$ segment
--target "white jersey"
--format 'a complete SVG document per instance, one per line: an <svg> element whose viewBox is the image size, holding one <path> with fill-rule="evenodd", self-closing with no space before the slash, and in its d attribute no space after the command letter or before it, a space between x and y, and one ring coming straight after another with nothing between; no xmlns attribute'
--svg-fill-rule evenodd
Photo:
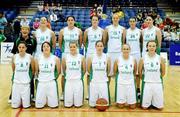
<svg viewBox="0 0 180 117"><path fill-rule="evenodd" d="M79 28L75 27L71 30L69 29L67 28L69 27L65 27L64 30L63 34L64 44L64 50L62 50L63 52L68 53L70 52L69 47L69 43L72 41L76 41L78 43L80 33Z"/></svg>
<svg viewBox="0 0 180 117"><path fill-rule="evenodd" d="M31 55L26 53L24 57L22 57L18 54L15 54L14 59L14 61L13 61L15 65L15 69L13 82L18 83L30 83L31 79L29 74L30 70L31 56Z"/></svg>
<svg viewBox="0 0 180 117"><path fill-rule="evenodd" d="M96 55L98 54L94 54L92 58L92 80L90 81L95 82L106 82L108 81L107 72L107 59L108 59L107 55L103 53L102 56L99 57L99 56Z"/></svg>
<svg viewBox="0 0 180 117"><path fill-rule="evenodd" d="M119 71L117 83L120 84L133 84L134 82L134 58L131 56L130 55L128 60L125 60L121 55L118 59L118 73Z"/></svg>
<svg viewBox="0 0 180 117"><path fill-rule="evenodd" d="M51 43L51 38L52 38L51 34L51 30L47 28L43 33L41 30L42 29L37 29L35 33L37 44L36 51L35 52L35 56L38 57L39 57L40 54L42 54L41 48L42 44L46 41L50 43Z"/></svg>
<svg viewBox="0 0 180 117"><path fill-rule="evenodd" d="M39 71L38 80L44 82L50 81L55 79L55 72L56 60L56 56L51 54L48 58L45 58L43 55L43 54L39 57L38 61L39 67Z"/></svg>
<svg viewBox="0 0 180 117"><path fill-rule="evenodd" d="M69 54L67 54L65 60L66 58L66 74L65 79L67 80L71 80L75 79L73 80L79 79L79 81L82 77L82 57L84 57L80 54L75 55L77 56L73 56Z"/></svg>
<svg viewBox="0 0 180 117"><path fill-rule="evenodd" d="M157 55L156 53L154 57L149 57L149 56L147 53L144 57L144 81L147 82L162 82L160 78L161 75L160 70L160 63L161 59L159 55Z"/></svg>
<svg viewBox="0 0 180 117"><path fill-rule="evenodd" d="M123 37L123 31L125 28L119 25L116 27L115 27L112 25L108 26L107 25L108 33L108 45L107 43L108 47L108 51L106 52L114 52L116 53L119 52L117 53L121 52L122 43Z"/></svg>
<svg viewBox="0 0 180 117"><path fill-rule="evenodd" d="M143 31L143 53L145 54L147 49L146 46L148 41L153 40L157 39L156 38L156 30L158 30L158 28L154 26L150 29L149 28L145 28Z"/></svg>
<svg viewBox="0 0 180 117"><path fill-rule="evenodd" d="M103 29L99 27L96 28L98 29L93 29L93 27L89 27L87 30L88 42L87 53L92 54L96 51L95 46L95 44L97 41L102 39L103 31Z"/></svg>
<svg viewBox="0 0 180 117"><path fill-rule="evenodd" d="M141 30L137 28L136 27L133 31L130 27L128 30L127 28L126 35L126 43L130 45L131 50L131 54L141 53L140 52L140 42Z"/></svg>

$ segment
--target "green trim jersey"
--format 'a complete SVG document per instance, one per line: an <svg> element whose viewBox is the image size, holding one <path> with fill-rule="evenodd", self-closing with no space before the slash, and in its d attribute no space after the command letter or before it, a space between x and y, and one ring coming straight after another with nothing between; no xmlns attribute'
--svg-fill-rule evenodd
<svg viewBox="0 0 180 117"><path fill-rule="evenodd" d="M37 29L35 33L37 44L37 45L35 53L36 58L37 57L41 54L42 54L41 48L42 44L46 41L50 43L51 43L52 36L51 35L51 30L47 28L46 31L42 32L41 29Z"/></svg>
<svg viewBox="0 0 180 117"><path fill-rule="evenodd" d="M107 72L107 62L108 58L106 54L103 53L101 56L97 56L97 54L94 54L92 58L92 77L91 81L94 82L106 82L108 81Z"/></svg>
<svg viewBox="0 0 180 117"><path fill-rule="evenodd" d="M56 79L55 76L56 59L56 56L51 54L48 58L45 58L43 55L43 54L39 57L38 62L39 66L39 70L38 81L46 82L49 81Z"/></svg>
<svg viewBox="0 0 180 117"><path fill-rule="evenodd" d="M140 52L140 42L141 30L136 27L133 31L131 28L127 29L126 34L126 43L130 45L131 50L131 54L141 53Z"/></svg>
<svg viewBox="0 0 180 117"><path fill-rule="evenodd" d="M103 31L103 29L98 26L97 29L93 29L93 27L89 27L87 30L88 42L87 53L90 54L94 54L95 50L96 52L95 45L95 44L97 41L102 39Z"/></svg>
<svg viewBox="0 0 180 117"><path fill-rule="evenodd" d="M26 53L24 57L21 57L19 54L15 54L14 57L14 61L13 61L15 65L15 69L14 74L13 82L18 83L30 83L31 79L29 74L31 61L31 55Z"/></svg>
<svg viewBox="0 0 180 117"><path fill-rule="evenodd" d="M156 27L154 25L151 29L147 28L143 30L143 51L142 49L143 54L145 54L147 49L146 46L148 41L152 40L156 40L156 30L160 30Z"/></svg>
<svg viewBox="0 0 180 117"><path fill-rule="evenodd" d="M121 55L118 59L118 73L119 71L117 82L119 84L134 84L134 58L131 56L130 55L128 60L125 60Z"/></svg>
<svg viewBox="0 0 180 117"><path fill-rule="evenodd" d="M146 54L143 59L144 59L144 81L147 82L162 82L160 77L161 75L160 69L160 65L161 57L157 54L156 53L154 57L150 57L148 56L150 55Z"/></svg>
<svg viewBox="0 0 180 117"><path fill-rule="evenodd" d="M84 57L80 54L78 54L74 56L70 55L72 54L67 54L65 60L66 58L66 74L65 79L68 80L73 80L82 79L81 75L82 77L82 57Z"/></svg>
<svg viewBox="0 0 180 117"><path fill-rule="evenodd" d="M67 28L69 27L65 27L64 30L63 35L64 43L63 47L64 45L64 50L62 50L62 52L69 53L70 52L69 47L69 43L72 41L76 41L78 44L80 32L80 29L76 27L75 27L71 30Z"/></svg>
<svg viewBox="0 0 180 117"><path fill-rule="evenodd" d="M125 28L119 25L116 27L115 27L112 25L108 26L107 25L108 33L108 44L107 42L108 47L108 51L106 52L121 52L122 43L123 37L123 31Z"/></svg>

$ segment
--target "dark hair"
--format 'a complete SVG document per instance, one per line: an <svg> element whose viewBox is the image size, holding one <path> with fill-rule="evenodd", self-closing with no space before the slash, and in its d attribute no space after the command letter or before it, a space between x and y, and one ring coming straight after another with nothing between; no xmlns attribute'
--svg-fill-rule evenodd
<svg viewBox="0 0 180 117"><path fill-rule="evenodd" d="M67 22L70 17L74 19L75 22L75 17L71 15L72 16L67 16L66 20Z"/></svg>
<svg viewBox="0 0 180 117"><path fill-rule="evenodd" d="M154 22L154 19L152 15L147 15L146 19L148 17L150 17Z"/></svg>
<svg viewBox="0 0 180 117"><path fill-rule="evenodd" d="M101 42L102 42L102 43L104 47L104 44L102 40L97 40L99 41L96 41L95 45L96 47L98 43Z"/></svg>
<svg viewBox="0 0 180 117"><path fill-rule="evenodd" d="M146 47L147 49L150 42L154 42L156 45L157 47L156 41L154 40L149 40L146 45ZM148 48L146 51L148 52Z"/></svg>
<svg viewBox="0 0 180 117"><path fill-rule="evenodd" d="M99 21L99 17L97 15L94 15L90 18L92 22L93 17L97 17Z"/></svg>
<svg viewBox="0 0 180 117"><path fill-rule="evenodd" d="M25 41L21 41L17 44L17 48L20 44L24 44L27 48L27 43Z"/></svg>
<svg viewBox="0 0 180 117"><path fill-rule="evenodd" d="M50 43L46 41L42 43L41 48L42 53L43 51L43 46L44 44L48 44L50 47L50 52L52 52L52 47Z"/></svg>

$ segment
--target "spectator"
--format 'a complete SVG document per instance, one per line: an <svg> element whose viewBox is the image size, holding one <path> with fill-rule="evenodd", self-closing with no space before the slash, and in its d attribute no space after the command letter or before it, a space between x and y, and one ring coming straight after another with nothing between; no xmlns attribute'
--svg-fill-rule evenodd
<svg viewBox="0 0 180 117"><path fill-rule="evenodd" d="M101 18L103 11L103 9L101 5L99 5L97 9L97 14L99 18Z"/></svg>
<svg viewBox="0 0 180 117"><path fill-rule="evenodd" d="M6 42L12 42L13 40L13 36L12 38L13 32L12 21L8 21L8 22L4 29L4 35L5 35L7 39L6 38Z"/></svg>
<svg viewBox="0 0 180 117"><path fill-rule="evenodd" d="M38 29L40 25L39 18L35 18L35 22L33 22L33 28L34 30Z"/></svg>
<svg viewBox="0 0 180 117"><path fill-rule="evenodd" d="M51 19L47 18L47 26L50 30L51 29L51 25L50 20Z"/></svg>
<svg viewBox="0 0 180 117"><path fill-rule="evenodd" d="M50 22L55 22L59 19L57 19L57 15L53 13L50 15Z"/></svg>
<svg viewBox="0 0 180 117"><path fill-rule="evenodd" d="M47 3L44 7L44 11L48 13L49 15L50 11L49 8L49 4Z"/></svg>
<svg viewBox="0 0 180 117"><path fill-rule="evenodd" d="M158 16L157 14L157 18L155 20L155 25L156 23L158 27L161 23L163 23L162 19L159 14Z"/></svg>
<svg viewBox="0 0 180 117"><path fill-rule="evenodd" d="M0 32L4 33L4 27L6 26L7 22L6 17L5 19L4 14L1 10L0 15Z"/></svg>
<svg viewBox="0 0 180 117"><path fill-rule="evenodd" d="M28 21L26 16L24 16L23 20L21 20L20 24L21 26L28 25L29 25L30 22Z"/></svg>
<svg viewBox="0 0 180 117"><path fill-rule="evenodd" d="M62 7L60 3L58 3L56 8L55 6L55 11L54 12L57 16L58 21L63 22L65 21L65 16L64 16L62 11Z"/></svg>
<svg viewBox="0 0 180 117"><path fill-rule="evenodd" d="M148 27L148 25L145 19L144 22L141 26L141 29L144 29Z"/></svg>
<svg viewBox="0 0 180 117"><path fill-rule="evenodd" d="M163 37L164 35L164 40L169 41L171 40L171 34L170 29L166 28L164 30Z"/></svg>
<svg viewBox="0 0 180 117"><path fill-rule="evenodd" d="M39 12L42 12L44 8L43 3L42 5L41 1L37 7Z"/></svg>
<svg viewBox="0 0 180 117"><path fill-rule="evenodd" d="M50 7L49 8L50 14L54 13L55 7L54 3L52 2Z"/></svg>
<svg viewBox="0 0 180 117"><path fill-rule="evenodd" d="M13 25L14 35L14 39L18 39L16 38L20 36L19 35L21 28L20 21L21 23L21 17L19 15L16 20L15 20Z"/></svg>

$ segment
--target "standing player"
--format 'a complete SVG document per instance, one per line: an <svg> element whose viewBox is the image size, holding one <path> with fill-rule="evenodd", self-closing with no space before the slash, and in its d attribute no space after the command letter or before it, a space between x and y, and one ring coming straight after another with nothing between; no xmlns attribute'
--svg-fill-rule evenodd
<svg viewBox="0 0 180 117"><path fill-rule="evenodd" d="M86 59L87 61L88 59L88 58L92 56L96 51L95 46L96 41L101 40L102 40L102 38L104 30L98 26L99 21L98 16L92 16L91 20L92 24L92 26L85 30L84 35L84 42L83 40L86 50L87 48ZM89 88L89 78L87 78L87 85ZM88 99L88 96L85 98Z"/></svg>
<svg viewBox="0 0 180 117"><path fill-rule="evenodd" d="M143 30L142 29L143 43L142 56L144 56L146 52L147 48L146 47L147 42L150 40L155 40L157 45L157 49L156 47L157 51L156 51L159 55L160 53L160 52L162 37L161 30L153 25L154 20L153 19L151 16L147 16L146 21L148 25L148 27Z"/></svg>
<svg viewBox="0 0 180 117"><path fill-rule="evenodd" d="M80 54L79 54L77 50L78 45L76 41L74 42L70 42L69 45L70 53L65 56L62 60L62 66L65 77L64 100L64 106L67 107L72 107L74 105L76 107L81 107L83 104L83 95L84 91L83 82L83 77L86 70L85 58Z"/></svg>
<svg viewBox="0 0 180 117"><path fill-rule="evenodd" d="M106 27L104 35L103 42L106 47L107 44L107 51L109 58L110 56L111 62L111 67L110 74L107 75L110 77L113 75L113 67L115 60L119 57L121 53L121 49L122 45L125 41L126 32L125 28L119 25L119 18L118 14L114 13L116 14L113 14L112 19L113 24L109 26Z"/></svg>
<svg viewBox="0 0 180 117"><path fill-rule="evenodd" d="M96 53L88 59L88 73L90 74L90 78L89 95L89 104L91 107L95 107L96 106L96 102L98 98L103 98L107 100L109 105L110 101L109 88L108 81L108 75L110 71L110 65L111 67L110 59L107 55L103 53L104 46L102 41L100 40L95 43L96 51Z"/></svg>
<svg viewBox="0 0 180 117"><path fill-rule="evenodd" d="M143 42L142 41L141 30L136 27L136 18L130 18L129 23L130 27L131 28L127 29L126 34L126 42L130 47L131 48L130 55L134 57L137 63L139 63L139 61L141 57L141 53L140 49L141 51L140 47L141 45L139 44ZM138 75L138 71L137 70L136 77L137 89L138 97L140 100L140 80Z"/></svg>
<svg viewBox="0 0 180 117"><path fill-rule="evenodd" d="M141 105L143 109L148 109L151 105L159 109L163 109L163 103L164 99L163 94L163 89L162 78L165 74L165 62L163 58L161 58L157 53L156 55L156 50L157 46L155 40L152 40L147 43L147 52L144 56L140 61L139 66L139 73L140 77L142 80L142 94ZM144 78L142 75L143 71L144 73Z"/></svg>
<svg viewBox="0 0 180 117"><path fill-rule="evenodd" d="M136 94L135 77L137 69L137 64L135 59L130 54L130 46L128 44L124 44L122 47L122 54L115 62L114 66L114 70L115 76L118 75L116 81L116 90L115 95L116 93L116 97L115 97L117 105L121 108L125 106L125 104L126 102L129 106L129 108L134 109L136 106Z"/></svg>
<svg viewBox="0 0 180 117"><path fill-rule="evenodd" d="M58 94L57 83L56 79L57 79L60 73L60 62L59 58L52 54L51 55L52 48L50 43L48 42L44 42L41 47L42 54L39 57L35 62L35 67L36 73L35 71L37 78L38 76L38 83L37 87L36 98L35 107L38 108L43 108L45 105L47 103L49 107L53 108L58 107Z"/></svg>
<svg viewBox="0 0 180 117"><path fill-rule="evenodd" d="M69 49L69 43L72 41L76 41L78 44L78 48L81 47L82 43L82 31L78 28L74 26L75 22L75 20L74 16L68 16L67 19L67 24L68 26L60 30L59 35L59 40L58 38L60 48L63 53L62 58L65 56L67 55L65 54L69 54L70 50ZM64 86L64 77L62 73L61 84L62 90L62 94L60 98L60 100L63 100Z"/></svg>
<svg viewBox="0 0 180 117"><path fill-rule="evenodd" d="M30 84L32 76L33 74L34 76L34 61L31 55L26 53L26 48L27 50L26 43L24 42L19 42L18 47L18 52L20 53L15 54L12 59L12 63L13 77L12 82L13 80L12 91L12 102L11 104L12 108L17 108L21 106L22 103L23 108L27 108L30 107ZM31 69L33 71L30 71L30 67Z"/></svg>
<svg viewBox="0 0 180 117"><path fill-rule="evenodd" d="M46 41L50 43L52 47L52 54L56 46L56 37L54 32L47 27L47 19L44 17L42 17L40 21L40 27L35 31L34 36L37 42L37 45L35 53L35 58L37 58L42 54L41 49L42 43L44 43Z"/></svg>

